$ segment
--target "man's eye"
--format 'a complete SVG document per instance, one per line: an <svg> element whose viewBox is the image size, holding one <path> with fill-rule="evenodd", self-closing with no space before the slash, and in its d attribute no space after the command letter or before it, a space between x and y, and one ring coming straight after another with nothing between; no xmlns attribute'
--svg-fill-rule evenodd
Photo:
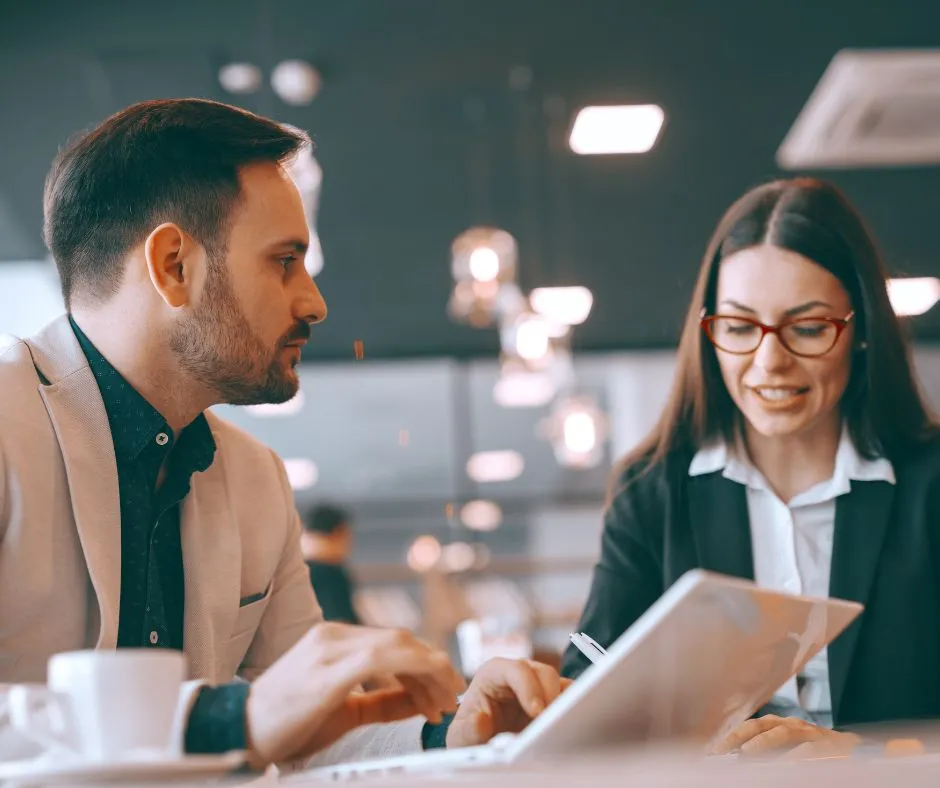
<svg viewBox="0 0 940 788"><path fill-rule="evenodd" d="M296 261L296 256L291 255L279 257L279 261L282 266L286 268Z"/></svg>

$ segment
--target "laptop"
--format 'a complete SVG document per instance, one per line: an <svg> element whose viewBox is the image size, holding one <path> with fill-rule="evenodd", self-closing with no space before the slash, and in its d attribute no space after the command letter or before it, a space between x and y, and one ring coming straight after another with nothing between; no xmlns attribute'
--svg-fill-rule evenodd
<svg viewBox="0 0 940 788"><path fill-rule="evenodd" d="M293 776L287 780L318 778L342 780L415 772L440 772L529 762L574 753L639 743L678 742L707 747L754 714L792 676L845 629L863 611L860 604L843 600L800 597L759 588L752 582L696 569L686 573L605 652L600 651L585 672L519 735L503 734L486 745L320 767Z"/></svg>

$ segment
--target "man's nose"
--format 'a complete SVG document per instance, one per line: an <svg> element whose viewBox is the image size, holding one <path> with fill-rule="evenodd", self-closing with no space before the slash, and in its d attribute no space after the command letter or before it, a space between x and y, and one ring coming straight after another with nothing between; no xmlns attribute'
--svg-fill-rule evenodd
<svg viewBox="0 0 940 788"><path fill-rule="evenodd" d="M317 324L326 319L328 310L325 300L315 281L311 278L304 277L305 284L298 300L295 311L298 318L304 320L310 324Z"/></svg>

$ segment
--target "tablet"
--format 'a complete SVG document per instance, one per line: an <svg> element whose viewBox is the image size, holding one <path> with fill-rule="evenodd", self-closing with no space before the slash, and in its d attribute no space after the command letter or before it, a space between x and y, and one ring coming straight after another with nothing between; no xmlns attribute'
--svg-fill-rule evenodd
<svg viewBox="0 0 940 788"><path fill-rule="evenodd" d="M448 771L551 758L613 746L670 741L708 746L754 714L791 677L844 630L863 610L856 602L796 596L759 588L752 582L696 569L683 575L551 705L520 734L498 736L489 745L329 766L307 771L305 775L345 780L407 772Z"/></svg>

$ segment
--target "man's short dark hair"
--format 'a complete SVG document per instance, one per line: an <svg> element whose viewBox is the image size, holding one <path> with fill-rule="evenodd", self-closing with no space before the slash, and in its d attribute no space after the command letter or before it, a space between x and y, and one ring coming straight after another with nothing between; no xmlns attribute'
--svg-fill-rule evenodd
<svg viewBox="0 0 940 788"><path fill-rule="evenodd" d="M328 535L336 531L339 527L350 524L350 516L348 512L337 506L330 504L323 504L315 507L308 514L305 524L305 530L312 533Z"/></svg>
<svg viewBox="0 0 940 788"><path fill-rule="evenodd" d="M44 239L58 266L64 299L68 308L74 295L101 304L116 293L123 279L125 257L159 222L174 221L203 245L216 260L224 256L230 214L240 198L239 170L246 165L263 162L284 163L310 142L305 134L239 108L203 99L170 99L136 103L107 119L94 129L74 140L57 156L46 179L44 197Z"/></svg>

